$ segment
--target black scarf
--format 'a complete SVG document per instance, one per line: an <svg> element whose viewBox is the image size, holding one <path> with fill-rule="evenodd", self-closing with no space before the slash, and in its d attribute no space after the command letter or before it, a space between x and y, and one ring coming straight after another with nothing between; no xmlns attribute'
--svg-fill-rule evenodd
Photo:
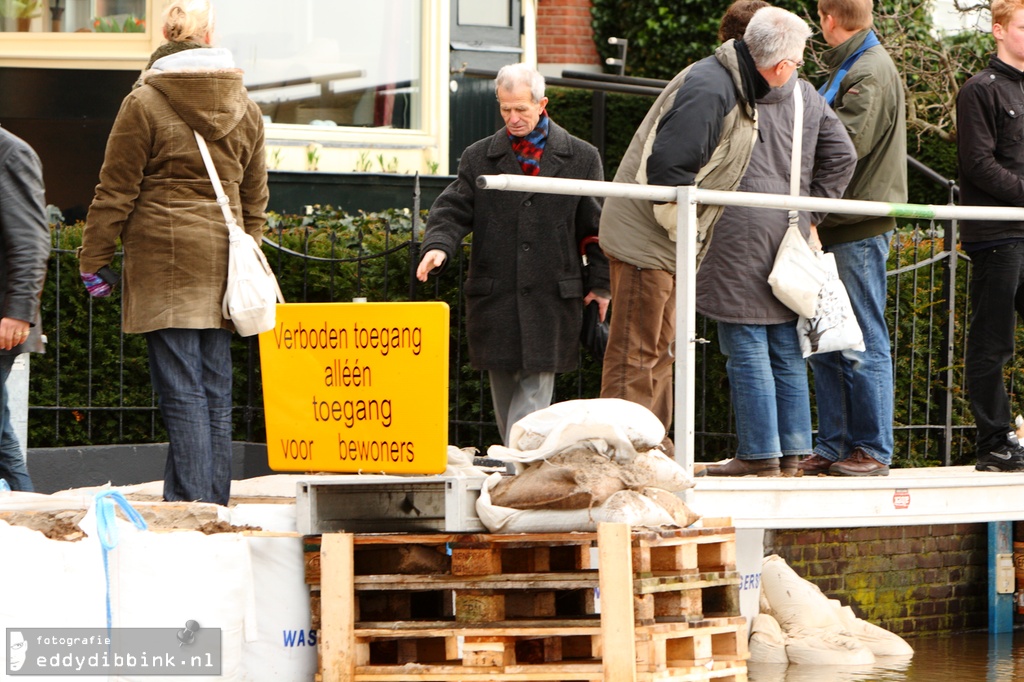
<svg viewBox="0 0 1024 682"><path fill-rule="evenodd" d="M755 63L746 45L741 41L735 41L734 45L738 58L738 63L744 90L743 95L749 106L754 107L757 100L767 95L771 87L765 79L758 71Z"/></svg>

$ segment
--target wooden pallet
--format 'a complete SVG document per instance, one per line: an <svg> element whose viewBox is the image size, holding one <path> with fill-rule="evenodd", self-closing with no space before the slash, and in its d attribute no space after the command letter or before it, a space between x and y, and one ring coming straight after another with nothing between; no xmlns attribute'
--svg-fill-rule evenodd
<svg viewBox="0 0 1024 682"><path fill-rule="evenodd" d="M436 621L450 618L462 623L484 623L507 620L549 618L599 618L596 605L598 570L591 565L591 549L597 545L597 533L555 533L508 535L353 535L355 608L356 620ZM665 531L632 531L631 540L635 619L638 624L730 616L739 614L739 577L735 570L735 530L731 527L719 527ZM319 626L320 537L306 538L306 579L313 589L314 628Z"/></svg>
<svg viewBox="0 0 1024 682"><path fill-rule="evenodd" d="M452 535L400 536L324 535L319 541L307 537L307 580L321 589L312 611L320 614L320 680L327 682L361 680L381 682L388 680L597 680L617 682L720 679L729 682L746 682L746 625L731 594L738 591L733 528L722 527L657 533L633 532L624 524L603 524L597 533L537 534L509 536ZM596 543L600 570L591 568L590 554ZM709 603L727 613L708 619ZM596 613L596 591L600 592L600 613Z"/></svg>

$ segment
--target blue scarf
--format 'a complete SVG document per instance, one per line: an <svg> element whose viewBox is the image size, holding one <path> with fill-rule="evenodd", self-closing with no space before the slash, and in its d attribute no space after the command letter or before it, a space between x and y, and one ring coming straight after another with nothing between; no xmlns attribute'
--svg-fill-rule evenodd
<svg viewBox="0 0 1024 682"><path fill-rule="evenodd" d="M836 98L841 82L853 65L867 49L881 44L873 30L869 30L861 46L844 61L831 80L826 82L818 91L826 100L829 106L833 106L835 98Z"/></svg>

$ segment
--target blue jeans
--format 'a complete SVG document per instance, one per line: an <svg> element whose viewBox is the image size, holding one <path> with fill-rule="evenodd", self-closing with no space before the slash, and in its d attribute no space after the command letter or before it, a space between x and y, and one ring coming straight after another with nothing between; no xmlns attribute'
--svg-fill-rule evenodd
<svg viewBox="0 0 1024 682"><path fill-rule="evenodd" d="M726 365L738 436L737 459L753 460L778 457L784 455L806 455L811 453L811 419L807 366L801 354L795 321L771 325L737 324L718 321L719 346L727 358Z"/></svg>
<svg viewBox="0 0 1024 682"><path fill-rule="evenodd" d="M887 297L886 266L892 232L874 237L830 246L824 250L834 253L840 278L847 290L856 317L864 337L865 352L847 351L816 354L809 357L814 374L818 412L818 436L814 453L833 461L845 460L855 448L886 465L891 465L894 445L893 430L893 409L894 389L890 339L885 316Z"/></svg>
<svg viewBox="0 0 1024 682"><path fill-rule="evenodd" d="M997 247L971 251L972 271L970 298L972 307L965 362L965 375L970 405L977 427L976 445L980 454L1005 443L1007 433L1013 430L1011 409L1003 368L1013 358L1015 334L1018 314L1024 317L1024 242L1015 242Z"/></svg>
<svg viewBox="0 0 1024 682"><path fill-rule="evenodd" d="M5 479L13 491L35 492L21 448L13 427L6 388L6 383L17 355L10 355L0 355L0 415L2 415L2 426L0 426L0 478Z"/></svg>
<svg viewBox="0 0 1024 682"><path fill-rule="evenodd" d="M230 493L232 437L231 413L232 405L232 366L230 352L231 332L221 329L165 329L146 333L152 382L159 398L160 411L169 436L169 449L166 463L163 496L166 501L201 501L227 505Z"/></svg>

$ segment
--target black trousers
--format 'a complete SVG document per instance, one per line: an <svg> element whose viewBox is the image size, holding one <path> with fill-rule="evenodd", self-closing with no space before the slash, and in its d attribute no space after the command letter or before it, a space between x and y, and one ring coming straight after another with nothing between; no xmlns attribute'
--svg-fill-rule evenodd
<svg viewBox="0 0 1024 682"><path fill-rule="evenodd" d="M1012 424L1013 416L1004 378L1004 367L1012 358L1014 351L1014 338L1018 314L1024 317L1024 240L970 253L973 265L970 298L972 307L966 353L965 370L968 395L977 428L976 444L979 452L984 452L1005 442L1006 434L1014 428Z"/></svg>

